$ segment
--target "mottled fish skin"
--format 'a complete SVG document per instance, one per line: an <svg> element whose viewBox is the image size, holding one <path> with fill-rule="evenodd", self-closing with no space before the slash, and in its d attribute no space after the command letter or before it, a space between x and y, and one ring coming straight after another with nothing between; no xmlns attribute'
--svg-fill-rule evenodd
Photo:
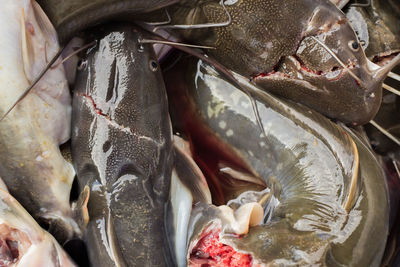
<svg viewBox="0 0 400 267"><path fill-rule="evenodd" d="M75 220L69 202L71 187L75 173L71 164L64 160L58 146L69 139L70 135L71 105L71 98L63 66L59 64L49 70L33 89L9 114L0 124L0 174L11 193L30 213L36 219L49 224L52 232L61 242L81 233ZM25 0L8 0L2 2L1 8L0 27L2 38L0 45L0 115L4 113L17 99L46 65L49 59L59 48L55 31L48 19L35 1Z"/></svg>
<svg viewBox="0 0 400 267"><path fill-rule="evenodd" d="M228 12L233 21L227 26L217 26L200 29L175 30L191 43L215 47L206 52L232 70L250 79L264 89L289 99L306 105L331 118L337 119L345 123L364 124L373 118L380 106L383 78L388 73L376 75L370 67L358 41L357 37L346 17L334 4L327 0L293 0L288 1L272 0L250 0L224 1L226 12L218 0L201 0L197 1L186 1L168 8L172 18L171 25L195 25L207 23L221 23L229 21ZM338 57L342 64L331 54L332 52ZM332 51L330 53L319 41Z"/></svg>
<svg viewBox="0 0 400 267"><path fill-rule="evenodd" d="M103 23L112 19L118 18L122 15L125 15L129 19L134 20L134 16L140 14L162 8L175 3L179 0L83 0L71 0L67 1L51 0L37 0L47 14L58 32L60 42L64 43L70 40L73 36L81 31L97 24Z"/></svg>
<svg viewBox="0 0 400 267"><path fill-rule="evenodd" d="M138 40L146 36L137 29L128 25L113 25L97 29L97 46L88 50L78 73L73 99L72 152L73 163L76 170L80 187L89 186L91 191L88 206L90 219L85 236L88 247L89 257L93 266L165 266L168 259L169 252L164 229L164 211L168 198L172 165L172 129L168 111L167 100L164 84L154 51L151 45L141 45Z"/></svg>
<svg viewBox="0 0 400 267"><path fill-rule="evenodd" d="M256 101L259 114L267 136L264 137L254 116L250 101L245 94L230 84L211 67L200 61L184 61L177 69L166 73L165 78L172 109L177 109L176 115L181 121L184 132L192 142L194 154L200 146L205 146L204 140L210 140L229 153L240 158L250 172L263 179L272 190L278 202L265 224L250 228L250 232L239 239L228 235L222 237L223 242L233 247L238 251L251 254L254 264L262 264L270 266L315 264L323 266L378 266L383 253L388 231L388 216L389 208L386 184L381 167L370 150L355 137L319 114L303 106L280 100L260 90L246 81L244 77L235 75L241 84L253 92ZM203 231L219 218L213 209L204 208L192 223L192 234L188 237L190 243L196 242ZM192 252L188 251L188 259Z"/></svg>
<svg viewBox="0 0 400 267"><path fill-rule="evenodd" d="M385 0L371 0L369 5L360 7L351 5L344 11L352 26L356 32L360 41L362 41L363 46L366 56L378 65L381 57L387 57L393 54L400 52L400 14L396 13L395 9Z"/></svg>
<svg viewBox="0 0 400 267"><path fill-rule="evenodd" d="M72 267L76 266L72 261L67 254L52 236L41 228L37 223L21 205L7 192L7 188L0 188L0 242L1 246L0 253L0 265L10 267L60 267L58 266Z"/></svg>

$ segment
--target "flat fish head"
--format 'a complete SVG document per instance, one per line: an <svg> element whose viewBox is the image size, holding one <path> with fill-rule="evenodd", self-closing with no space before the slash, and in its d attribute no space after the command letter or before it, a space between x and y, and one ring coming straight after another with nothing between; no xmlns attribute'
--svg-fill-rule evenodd
<svg viewBox="0 0 400 267"><path fill-rule="evenodd" d="M366 57L357 36L344 15L320 8L314 14L294 55L283 57L271 72L264 73L253 78L253 82L274 93L306 105L331 118L353 125L365 124L375 116L381 103L382 87L383 80L397 59L391 61L391 63L383 68L371 67L370 61Z"/></svg>
<svg viewBox="0 0 400 267"><path fill-rule="evenodd" d="M137 15L159 9L174 4L180 0L148 0L144 1L130 0L112 0L62 1L62 2L55 0L38 0L38 2L50 19L57 31L61 43L64 44L77 34L82 31L92 26L110 21L111 19L118 20L130 18Z"/></svg>

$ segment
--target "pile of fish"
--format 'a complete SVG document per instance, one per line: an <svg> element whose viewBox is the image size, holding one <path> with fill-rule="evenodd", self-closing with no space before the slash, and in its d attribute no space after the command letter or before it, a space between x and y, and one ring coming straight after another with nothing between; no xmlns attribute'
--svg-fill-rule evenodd
<svg viewBox="0 0 400 267"><path fill-rule="evenodd" d="M370 0L366 2L339 0L88 0L81 1L34 0L2 0L0 24L0 178L0 266L255 266L395 266L400 263L400 119L399 76L396 66L400 61L400 2L393 0Z"/></svg>

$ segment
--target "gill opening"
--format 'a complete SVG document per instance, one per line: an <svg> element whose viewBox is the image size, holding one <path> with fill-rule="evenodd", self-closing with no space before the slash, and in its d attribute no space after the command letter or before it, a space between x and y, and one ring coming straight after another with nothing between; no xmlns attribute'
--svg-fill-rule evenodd
<svg viewBox="0 0 400 267"><path fill-rule="evenodd" d="M225 14L227 15L227 19L225 22L217 23L205 23L201 24L183 25L185 24L177 25L166 25L155 27L152 32L155 32L160 29L198 29L205 28L222 27L227 26L231 24L232 20L231 16L226 8L225 4L224 4L223 0L221 0L219 4L221 5L224 10Z"/></svg>

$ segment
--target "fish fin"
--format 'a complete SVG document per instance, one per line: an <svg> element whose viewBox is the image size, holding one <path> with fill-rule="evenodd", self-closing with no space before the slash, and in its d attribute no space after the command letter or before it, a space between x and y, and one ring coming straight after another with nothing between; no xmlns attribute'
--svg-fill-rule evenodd
<svg viewBox="0 0 400 267"><path fill-rule="evenodd" d="M45 41L50 45L55 44L58 46L57 32L49 19L43 10L40 6L36 1L32 1L32 4L35 18L40 30L42 31L44 38Z"/></svg>
<svg viewBox="0 0 400 267"><path fill-rule="evenodd" d="M83 233L89 221L89 215L87 206L90 194L90 191L89 186L86 185L83 190L80 194L78 199L75 204L74 202L73 209L73 217L78 224Z"/></svg>
<svg viewBox="0 0 400 267"><path fill-rule="evenodd" d="M33 44L31 36L32 33L28 31L28 23L26 19L25 11L26 10L22 9L21 22L20 20L21 26L21 51L23 62L25 76L29 82L31 82L33 77L32 66L32 65L34 61L34 53Z"/></svg>
<svg viewBox="0 0 400 267"><path fill-rule="evenodd" d="M211 203L211 194L209 190L207 182L203 174L200 169L191 157L180 148L177 146L175 146L175 169L178 177L183 185L189 189L192 194L194 203L200 202Z"/></svg>

